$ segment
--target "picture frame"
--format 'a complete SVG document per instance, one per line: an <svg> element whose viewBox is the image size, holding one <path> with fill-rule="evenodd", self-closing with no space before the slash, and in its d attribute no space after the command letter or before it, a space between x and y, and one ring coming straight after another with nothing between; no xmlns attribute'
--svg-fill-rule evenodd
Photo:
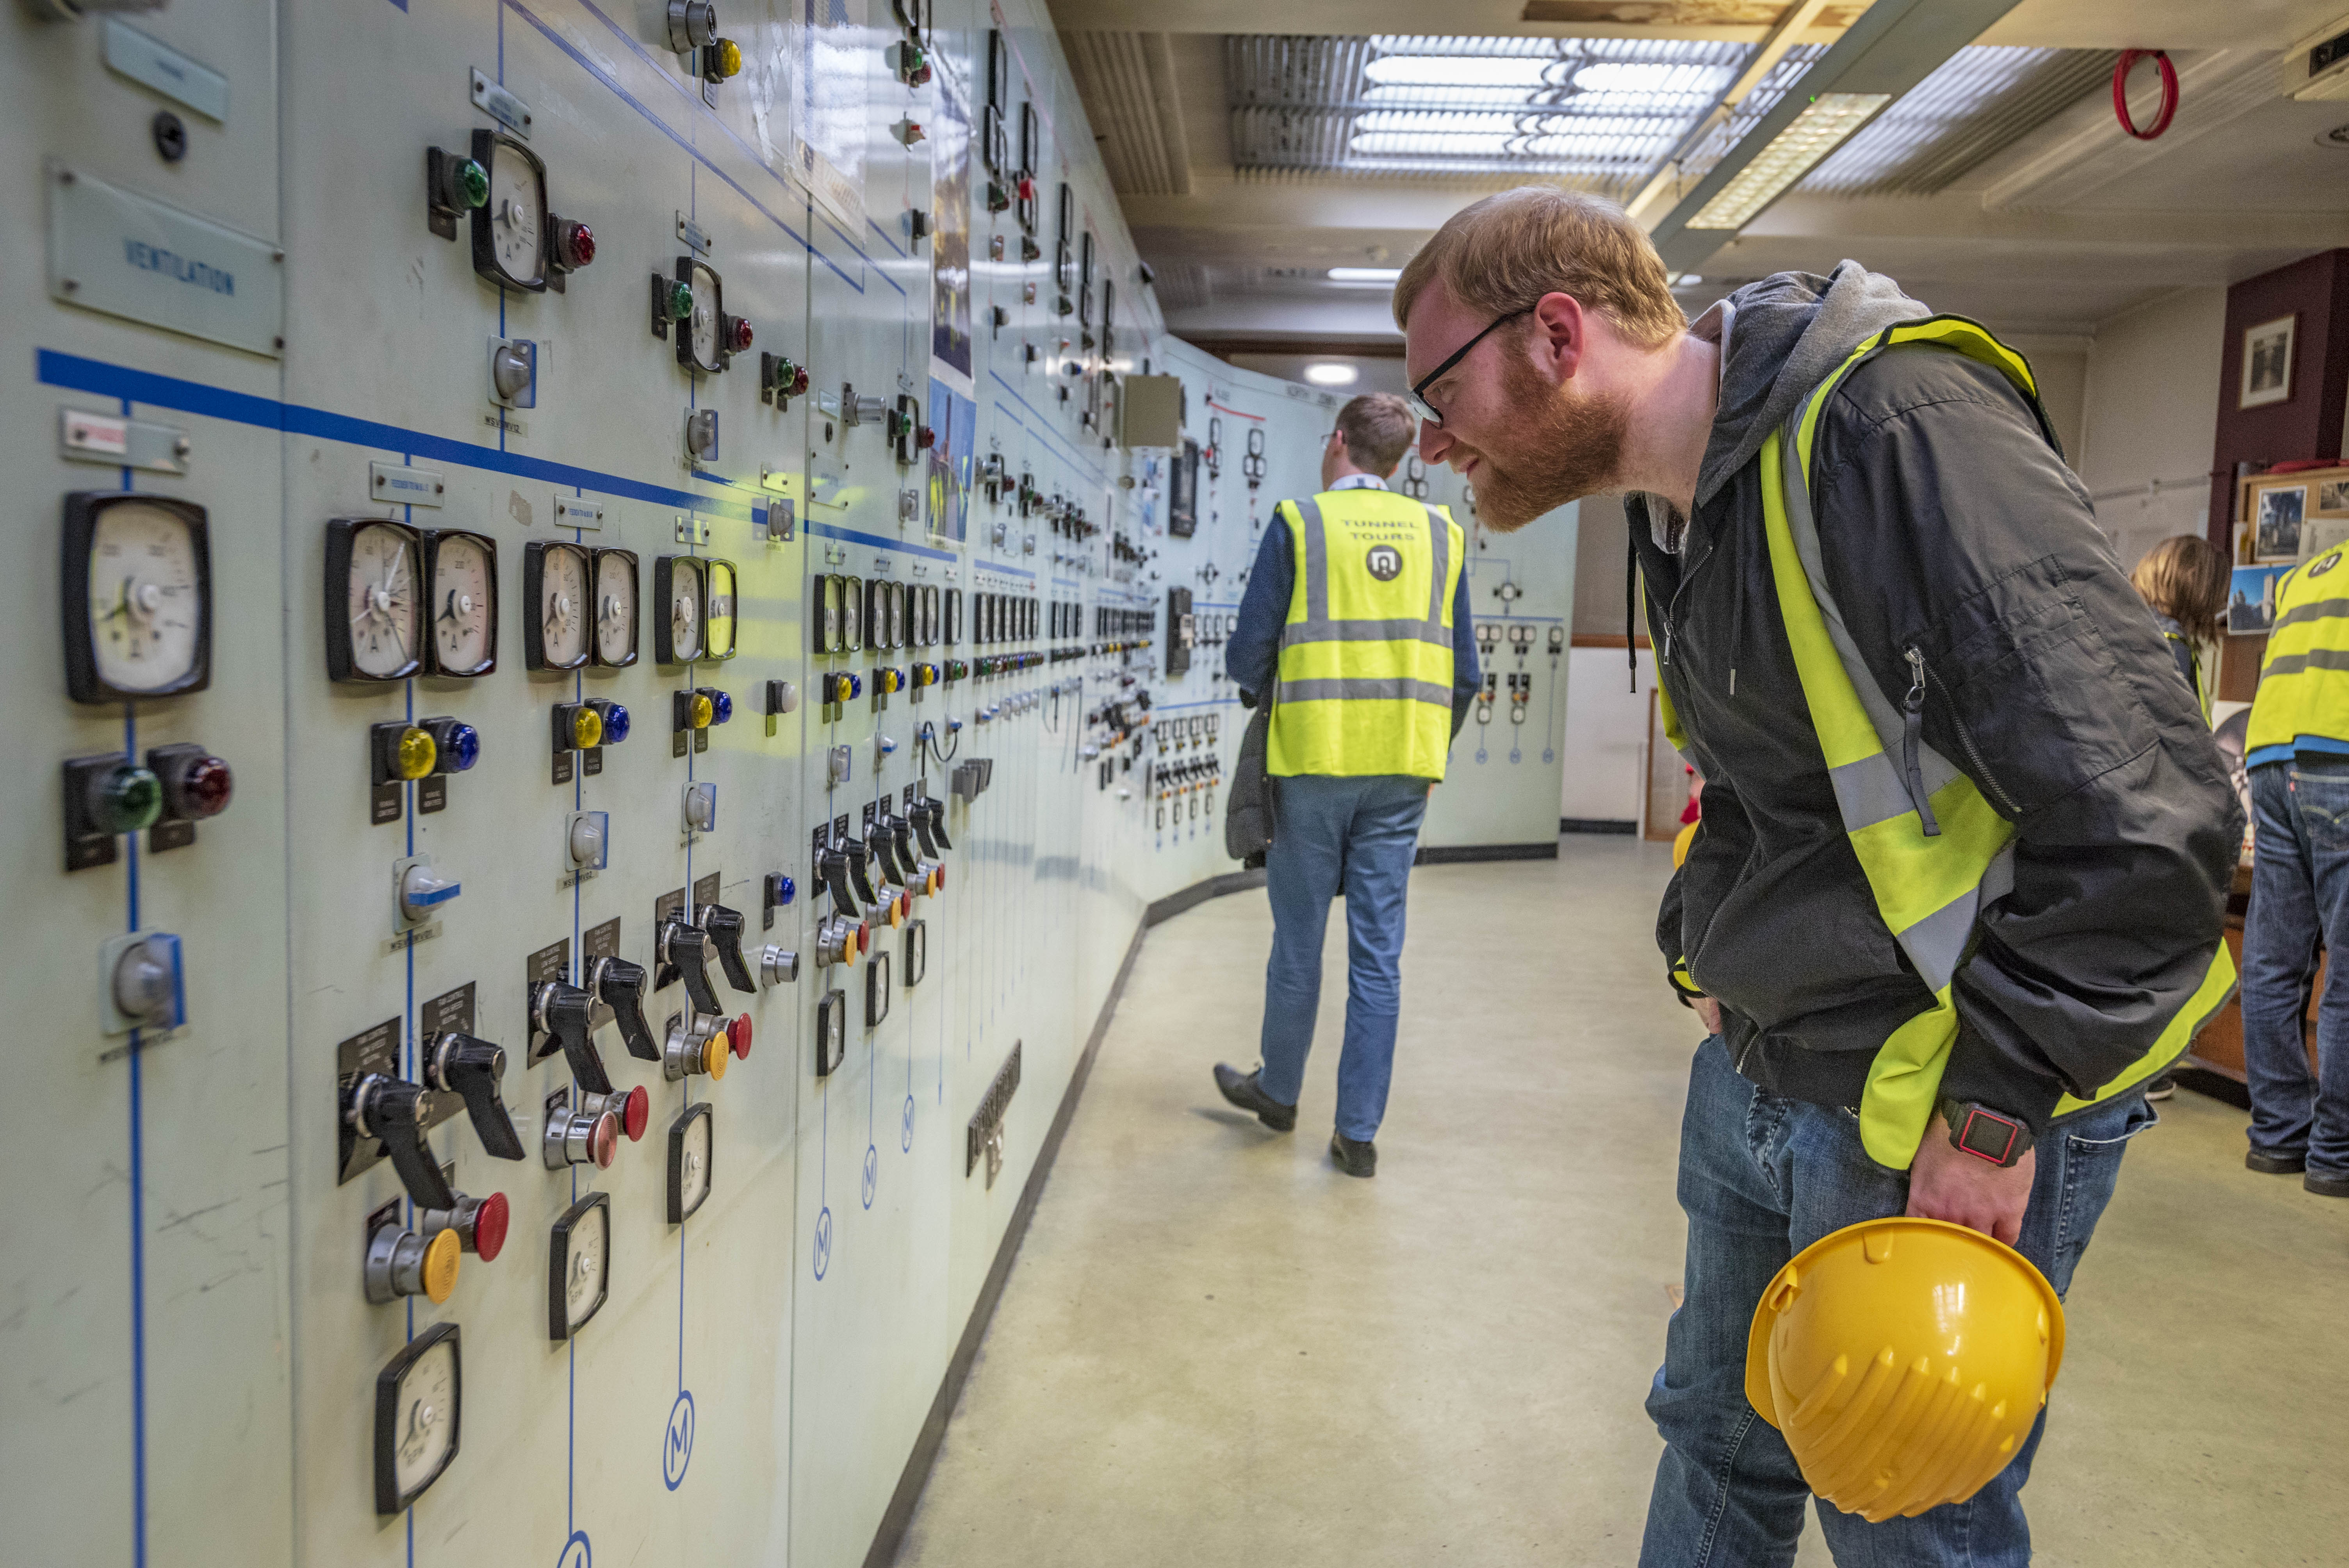
<svg viewBox="0 0 2349 1568"><path fill-rule="evenodd" d="M2238 408L2245 409L2287 402L2292 397L2297 314L2276 318L2244 329Z"/></svg>
<svg viewBox="0 0 2349 1568"><path fill-rule="evenodd" d="M2265 635L2272 630L2275 615L2275 600L2282 577L2292 569L2291 562L2233 567L2226 611L2226 631L2229 635Z"/></svg>
<svg viewBox="0 0 2349 1568"><path fill-rule="evenodd" d="M2319 517L2349 517L2349 477L2334 478L2313 476L2315 480L2316 496L2314 503L2310 509L2310 515Z"/></svg>
<svg viewBox="0 0 2349 1568"><path fill-rule="evenodd" d="M2251 520L2254 531L2253 562L2290 562L2301 559L2308 490L2307 484L2275 484L2258 490Z"/></svg>

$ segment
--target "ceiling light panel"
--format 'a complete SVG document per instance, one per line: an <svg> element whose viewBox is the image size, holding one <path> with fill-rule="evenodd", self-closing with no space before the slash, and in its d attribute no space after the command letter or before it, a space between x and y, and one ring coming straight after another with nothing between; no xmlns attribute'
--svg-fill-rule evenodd
<svg viewBox="0 0 2349 1568"><path fill-rule="evenodd" d="M1235 160L1242 170L1553 179L1620 198L1640 174L1665 156L1711 107L1749 52L1745 45L1691 40L1504 37L1234 36L1226 41Z"/></svg>
<svg viewBox="0 0 2349 1568"><path fill-rule="evenodd" d="M1714 195L1685 226L1691 229L1737 230L1813 168L1892 99L1889 93L1826 93L1818 95Z"/></svg>

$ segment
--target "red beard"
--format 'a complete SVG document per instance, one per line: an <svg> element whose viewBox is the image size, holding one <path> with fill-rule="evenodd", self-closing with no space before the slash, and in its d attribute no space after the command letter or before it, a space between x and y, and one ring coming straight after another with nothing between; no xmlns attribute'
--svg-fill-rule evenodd
<svg viewBox="0 0 2349 1568"><path fill-rule="evenodd" d="M1472 478L1479 521L1495 531L1512 532L1559 506L1612 488L1628 434L1628 403L1618 396L1586 396L1548 384L1519 353L1504 351L1503 387L1519 429L1507 464L1490 452L1471 448L1480 460Z"/></svg>

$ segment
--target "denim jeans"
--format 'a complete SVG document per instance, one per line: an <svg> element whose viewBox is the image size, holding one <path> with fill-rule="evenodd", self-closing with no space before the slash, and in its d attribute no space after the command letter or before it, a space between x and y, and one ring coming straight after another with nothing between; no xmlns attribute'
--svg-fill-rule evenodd
<svg viewBox="0 0 2349 1568"><path fill-rule="evenodd" d="M2349 954L2349 759L2307 758L2253 769L2251 789L2256 830L2253 883L2246 922L2240 997L2246 1072L2251 1105L2251 1148L2262 1154L2305 1154L2309 1172L2334 1179L2349 1178L2349 961L2330 967L2318 1011L2319 1075L2309 1072L2302 1026L2320 941L2327 951Z"/></svg>
<svg viewBox="0 0 2349 1568"><path fill-rule="evenodd" d="M1751 1320L1764 1289L1779 1269L1809 1243L1852 1223L1906 1212L1908 1174L1876 1164L1864 1151L1855 1114L1767 1095L1734 1071L1724 1041L1712 1037L1696 1052L1683 1120L1678 1190L1689 1222L1682 1304L1671 1318L1664 1361L1646 1404L1667 1445L1654 1480L1640 1568L1759 1568L1793 1563L1808 1491L1785 1440L1746 1401L1743 1373ZM2020 1498L2046 1418L2045 1410L2014 1461L1968 1501L1877 1525L1818 1501L1819 1525L1839 1568L1917 1568L1944 1564L2001 1568L2030 1563L2029 1533ZM2127 1138L2158 1119L2139 1092L2131 1092L2061 1125L2037 1146L2034 1181L2018 1248L2063 1294L2112 1193Z"/></svg>
<svg viewBox="0 0 2349 1568"><path fill-rule="evenodd" d="M1397 776L1335 777L1304 775L1278 779L1277 829L1265 862L1275 934L1267 969L1260 1085L1275 1099L1293 1106L1299 1099L1312 1039L1320 986L1322 943L1330 901L1343 890L1350 938L1349 997L1338 1078L1337 1130L1351 1140L1371 1140L1381 1121L1388 1094L1400 1003L1400 955L1404 940L1407 884L1430 787L1424 779Z"/></svg>

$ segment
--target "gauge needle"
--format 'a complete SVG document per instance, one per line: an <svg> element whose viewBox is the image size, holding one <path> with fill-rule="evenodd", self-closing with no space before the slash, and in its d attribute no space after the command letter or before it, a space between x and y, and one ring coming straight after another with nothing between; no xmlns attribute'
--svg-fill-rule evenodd
<svg viewBox="0 0 2349 1568"><path fill-rule="evenodd" d="M446 621L453 621L459 618L456 603L457 593L453 588L449 592L446 603L448 606L439 619Z"/></svg>

